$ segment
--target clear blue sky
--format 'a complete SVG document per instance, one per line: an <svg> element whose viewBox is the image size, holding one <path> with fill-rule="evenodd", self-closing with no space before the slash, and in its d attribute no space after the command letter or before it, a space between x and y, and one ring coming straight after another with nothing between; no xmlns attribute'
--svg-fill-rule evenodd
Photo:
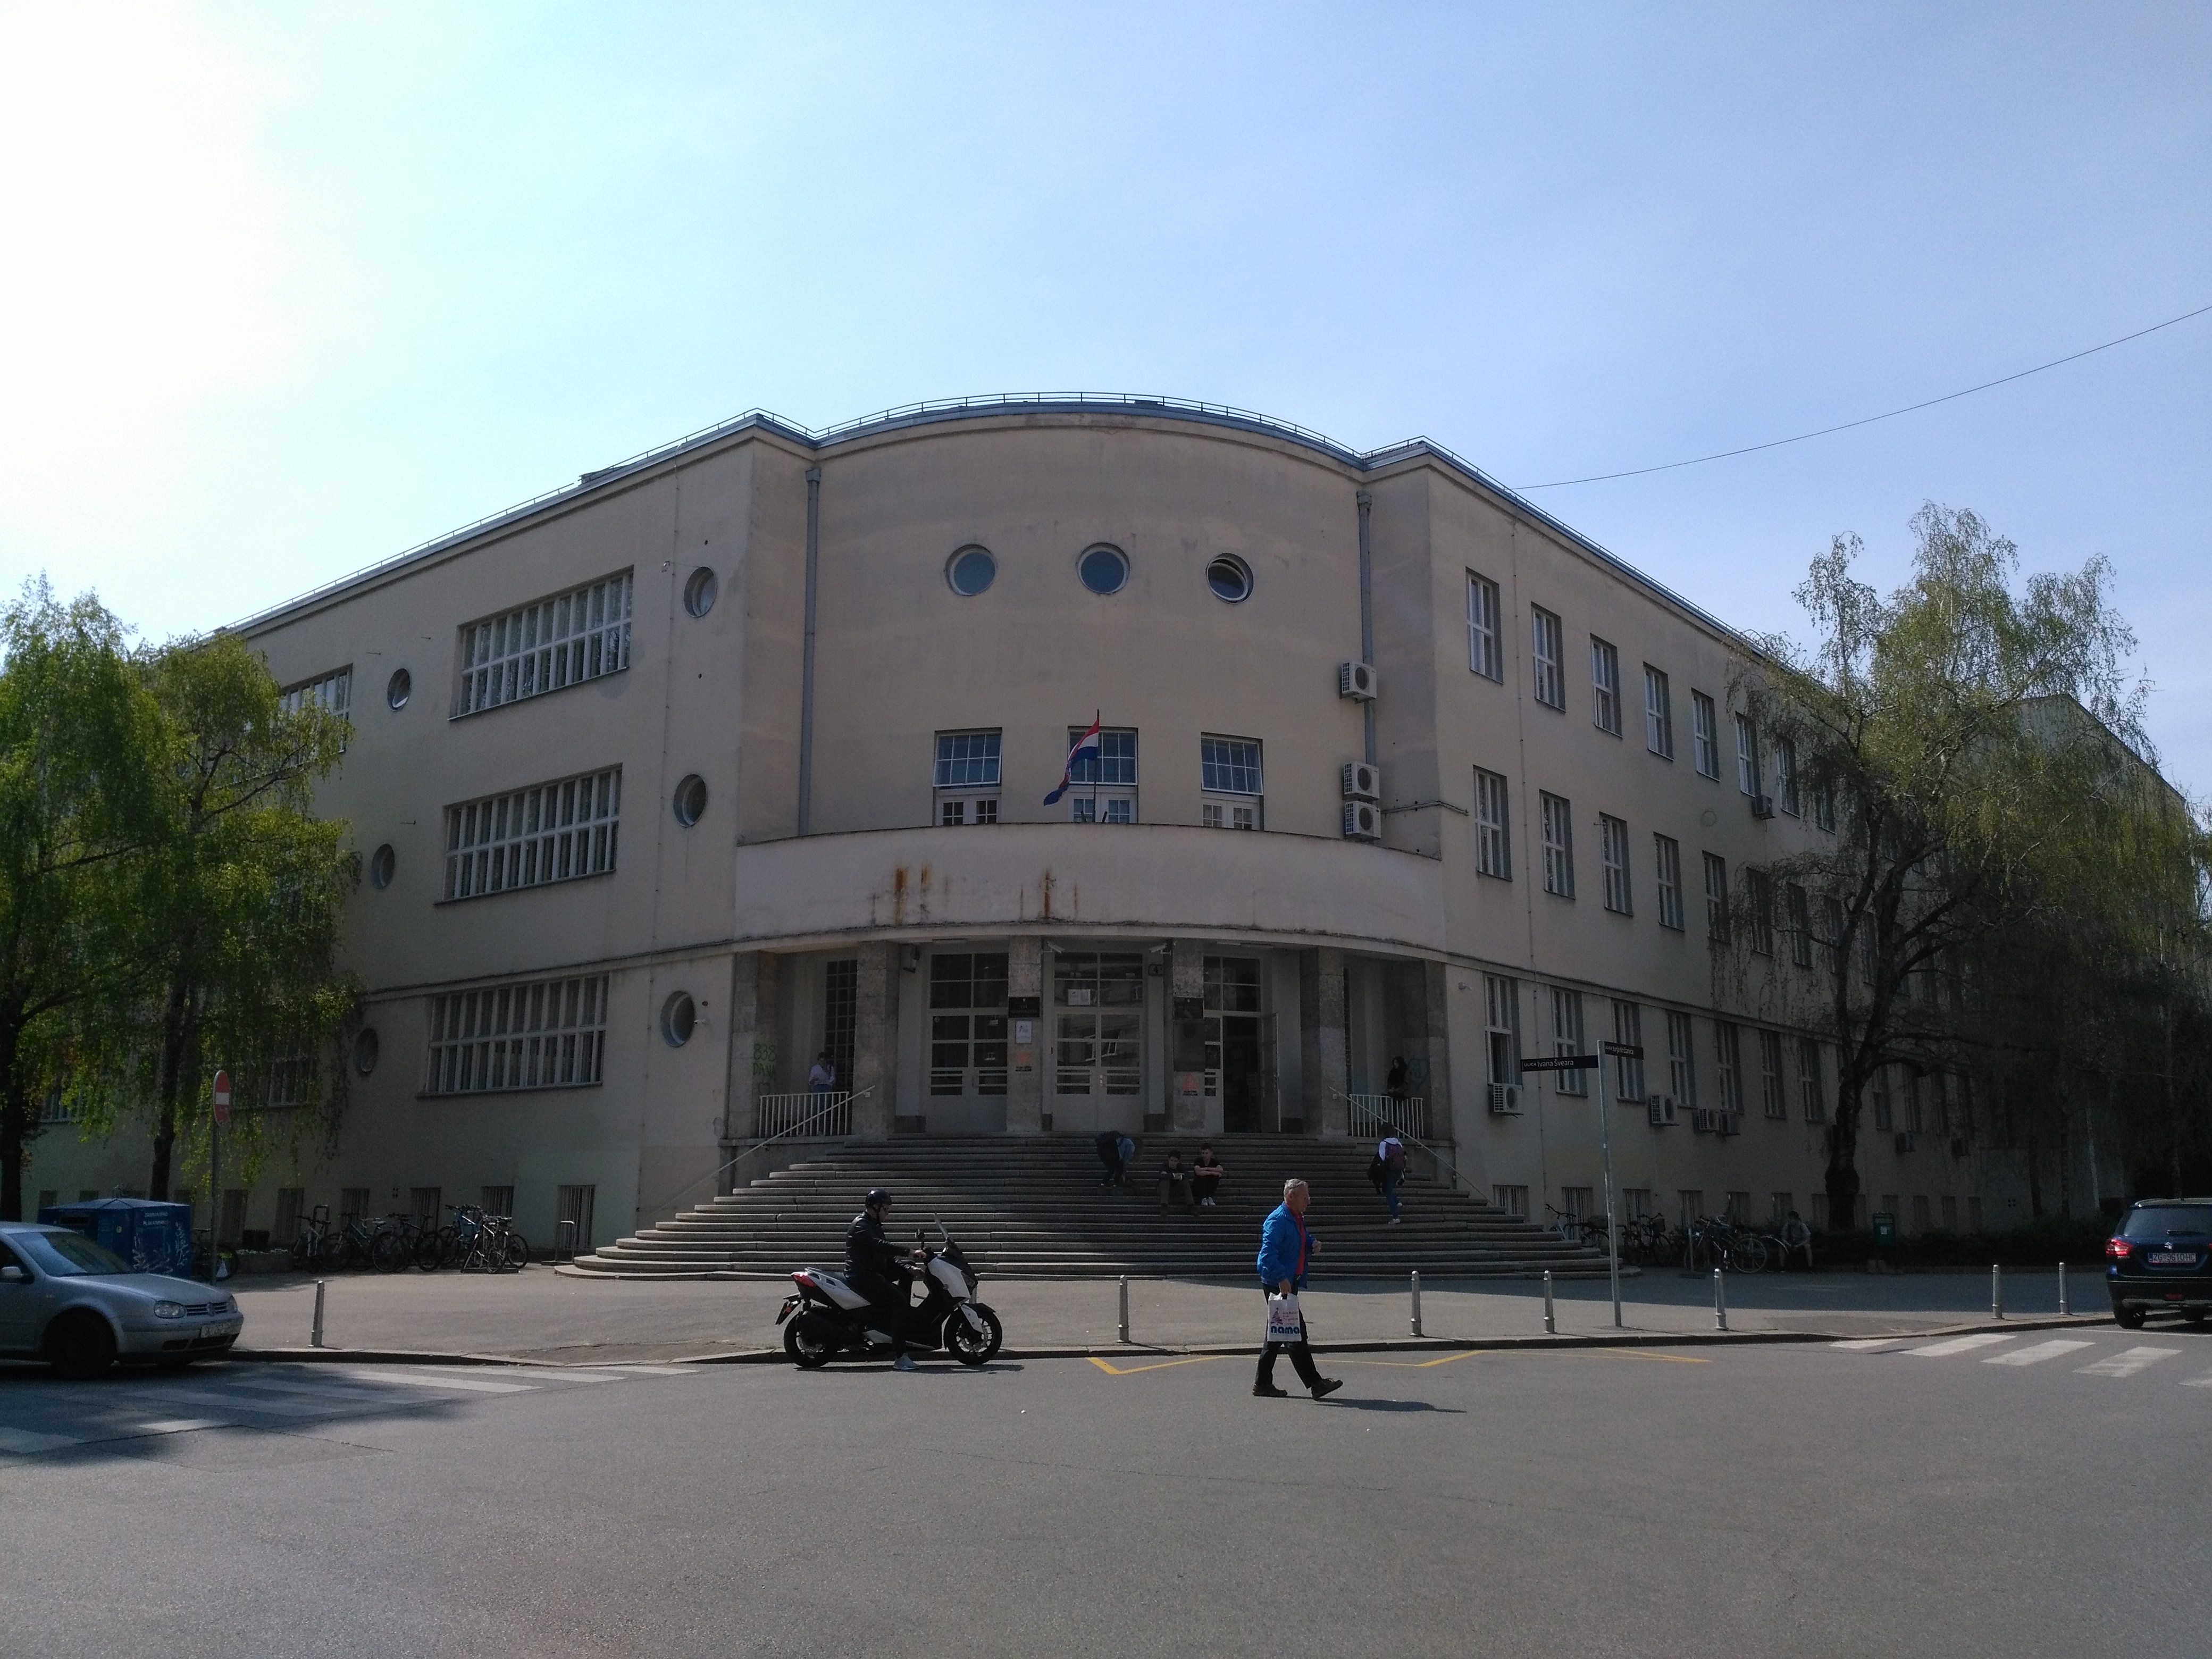
<svg viewBox="0 0 2212 1659"><path fill-rule="evenodd" d="M1516 485L1650 464L1784 435L1959 389L2212 302L2212 9L2206 6L735 6L732 5L0 6L0 582L44 571L157 637L218 625L599 466L757 404L817 426L924 397L1054 389L1166 392L1261 410L1365 447L1423 433ZM2212 315L2017 385L1832 439L1649 477L1540 493L1542 505L1725 617L1753 629L1792 625L1791 588L1833 532L1858 532L1877 582L1903 573L1910 516L1925 498L1974 508L2018 542L2031 569L2110 556L2152 680L2151 728L2178 782L2212 788Z"/></svg>

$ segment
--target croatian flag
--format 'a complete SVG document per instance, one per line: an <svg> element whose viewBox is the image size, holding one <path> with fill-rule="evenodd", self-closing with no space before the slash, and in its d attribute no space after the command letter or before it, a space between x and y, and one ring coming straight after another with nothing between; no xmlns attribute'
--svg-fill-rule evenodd
<svg viewBox="0 0 2212 1659"><path fill-rule="evenodd" d="M1098 717L1094 717L1094 721L1070 749L1060 782L1043 799L1043 805L1049 806L1056 804L1070 787L1074 769L1079 761L1087 756L1095 769L1099 755L1101 726Z"/></svg>

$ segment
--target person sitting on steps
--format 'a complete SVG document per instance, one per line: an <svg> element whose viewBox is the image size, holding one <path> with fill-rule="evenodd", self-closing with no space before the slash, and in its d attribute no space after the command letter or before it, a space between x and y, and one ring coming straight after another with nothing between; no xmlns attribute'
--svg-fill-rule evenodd
<svg viewBox="0 0 2212 1659"><path fill-rule="evenodd" d="M1198 1206L1194 1197L1191 1170L1183 1165L1179 1150L1171 1150L1158 1170L1158 1204L1160 1214L1166 1213L1171 1195L1194 1213Z"/></svg>
<svg viewBox="0 0 2212 1659"><path fill-rule="evenodd" d="M1200 1207L1216 1207L1215 1194L1226 1171L1209 1143L1202 1145L1192 1168L1194 1195Z"/></svg>

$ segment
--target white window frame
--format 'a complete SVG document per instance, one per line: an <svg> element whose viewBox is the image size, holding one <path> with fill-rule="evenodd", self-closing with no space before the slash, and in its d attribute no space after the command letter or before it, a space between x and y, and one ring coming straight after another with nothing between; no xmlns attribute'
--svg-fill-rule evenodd
<svg viewBox="0 0 2212 1659"><path fill-rule="evenodd" d="M352 667L350 664L284 688L280 693L280 706L286 714L297 714L310 707L318 708L341 718L349 718Z"/></svg>
<svg viewBox="0 0 2212 1659"><path fill-rule="evenodd" d="M1772 746L1776 803L1781 811L1794 817L1802 816L1796 769L1796 756L1794 740L1784 737L1776 740Z"/></svg>
<svg viewBox="0 0 2212 1659"><path fill-rule="evenodd" d="M1072 774L1067 799L1070 822L1117 823L1133 823L1138 821L1139 736L1137 728L1101 728L1097 779ZM1088 729L1087 726L1068 727L1070 749Z"/></svg>
<svg viewBox="0 0 2212 1659"><path fill-rule="evenodd" d="M1615 914L1633 915L1629 829L1626 821L1608 815L1600 814L1601 873L1604 908Z"/></svg>
<svg viewBox="0 0 2212 1659"><path fill-rule="evenodd" d="M1796 1040L1798 1082L1804 1122L1815 1124L1826 1122L1824 1066L1819 1040L1808 1036L1801 1036Z"/></svg>
<svg viewBox="0 0 2212 1659"><path fill-rule="evenodd" d="M1731 921L1729 909L1726 860L1721 855L1707 851L1702 854L1706 896L1707 936L1710 940L1724 943L1730 938Z"/></svg>
<svg viewBox="0 0 2212 1659"><path fill-rule="evenodd" d="M1669 1072L1669 1091L1680 1106L1695 1107L1697 1101L1696 1075L1694 1062L1694 1024L1691 1014L1670 1010L1666 1012Z"/></svg>
<svg viewBox="0 0 2212 1659"><path fill-rule="evenodd" d="M1202 732L1200 742L1201 824L1205 827L1255 830L1264 828L1264 748L1261 740ZM1249 748L1249 760L1241 751Z"/></svg>
<svg viewBox="0 0 2212 1659"><path fill-rule="evenodd" d="M1564 633L1561 617L1547 610L1531 605L1531 629L1534 696L1536 702L1564 713L1566 708L1564 676Z"/></svg>
<svg viewBox="0 0 2212 1659"><path fill-rule="evenodd" d="M1618 1054L1613 1057L1616 1072L1616 1099L1625 1103L1643 1101L1645 1097L1644 1060L1637 1055ZM1641 1006L1632 1000L1615 999L1612 1005L1615 1043L1642 1048Z"/></svg>
<svg viewBox="0 0 2212 1659"><path fill-rule="evenodd" d="M1512 878L1509 789L1506 776L1477 767L1474 769L1477 863L1477 874L1510 882Z"/></svg>
<svg viewBox="0 0 2212 1659"><path fill-rule="evenodd" d="M1693 688L1692 692L1693 720L1693 766L1698 775L1717 781L1721 776L1717 743L1717 705L1712 698Z"/></svg>
<svg viewBox="0 0 2212 1659"><path fill-rule="evenodd" d="M602 1082L609 976L602 975L523 981L433 995L429 1000L429 1031L422 1096L449 1096L595 1086Z"/></svg>
<svg viewBox="0 0 2212 1659"><path fill-rule="evenodd" d="M1590 638L1594 726L1619 738L1621 734L1621 718L1619 653L1614 645L1595 635Z"/></svg>
<svg viewBox="0 0 2212 1659"><path fill-rule="evenodd" d="M1750 949L1753 954L1771 957L1775 953L1775 899L1773 878L1769 872L1753 868L1746 872Z"/></svg>
<svg viewBox="0 0 2212 1659"><path fill-rule="evenodd" d="M1672 722L1670 682L1667 673L1647 663L1644 665L1648 751L1670 761L1675 757Z"/></svg>
<svg viewBox="0 0 2212 1659"><path fill-rule="evenodd" d="M1575 897L1571 802L1565 798L1540 791L1540 814L1543 855L1543 884L1545 892L1571 900Z"/></svg>
<svg viewBox="0 0 2212 1659"><path fill-rule="evenodd" d="M610 873L617 867L622 769L615 766L447 806L444 816L445 866L441 902L452 902Z"/></svg>
<svg viewBox="0 0 2212 1659"><path fill-rule="evenodd" d="M1492 1084L1517 1085L1523 1079L1521 1069L1519 981L1510 976L1484 975L1486 1018L1486 1056L1487 1079Z"/></svg>
<svg viewBox="0 0 2212 1659"><path fill-rule="evenodd" d="M1742 1072L1741 1027L1734 1022L1715 1019L1717 1084L1722 1109L1736 1115L1743 1114Z"/></svg>
<svg viewBox="0 0 2212 1659"><path fill-rule="evenodd" d="M1792 960L1797 967L1809 969L1814 965L1813 935L1809 894L1800 884L1790 883L1784 886L1785 918L1790 933Z"/></svg>
<svg viewBox="0 0 2212 1659"><path fill-rule="evenodd" d="M940 828L992 824L998 823L1003 759L1003 728L962 728L936 732L933 739L933 822Z"/></svg>
<svg viewBox="0 0 2212 1659"><path fill-rule="evenodd" d="M1570 988L1553 987L1550 990L1554 1055L1561 1057L1580 1056L1585 1053L1583 996L1580 991ZM1558 1092L1565 1096L1587 1097L1589 1089L1589 1073L1582 1069L1553 1073Z"/></svg>
<svg viewBox="0 0 2212 1659"><path fill-rule="evenodd" d="M1764 1115L1769 1119L1780 1120L1788 1117L1786 1088L1783 1071L1782 1036L1780 1033L1760 1027L1757 1031L1761 1067L1761 1091Z"/></svg>
<svg viewBox="0 0 2212 1659"><path fill-rule="evenodd" d="M477 714L622 672L629 665L634 573L625 570L461 627L454 720Z"/></svg>
<svg viewBox="0 0 2212 1659"><path fill-rule="evenodd" d="M1470 671L1502 684L1504 673L1498 585L1471 569L1468 573L1468 618Z"/></svg>
<svg viewBox="0 0 2212 1659"><path fill-rule="evenodd" d="M1654 833L1657 917L1660 926L1679 932L1685 928L1685 914L1682 894L1679 842L1673 837Z"/></svg>
<svg viewBox="0 0 2212 1659"><path fill-rule="evenodd" d="M1733 714L1740 793L1754 799L1762 793L1755 724L1749 714L1739 712Z"/></svg>

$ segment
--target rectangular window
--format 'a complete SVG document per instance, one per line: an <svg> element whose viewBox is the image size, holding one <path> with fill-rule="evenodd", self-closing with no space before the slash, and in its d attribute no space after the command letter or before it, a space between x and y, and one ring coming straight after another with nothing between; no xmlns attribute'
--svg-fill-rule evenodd
<svg viewBox="0 0 2212 1659"><path fill-rule="evenodd" d="M1623 1101L1642 1101L1645 1095L1644 1063L1640 1056L1618 1055L1613 1058L1616 1070L1616 1097ZM1640 1048L1642 1044L1640 1006L1632 1001L1615 1000L1612 1006L1614 1042Z"/></svg>
<svg viewBox="0 0 2212 1659"><path fill-rule="evenodd" d="M1540 801L1544 863L1544 890L1571 900L1574 896L1571 811L1567 799L1540 791Z"/></svg>
<svg viewBox="0 0 2212 1659"><path fill-rule="evenodd" d="M1947 1081L1944 1074L1938 1073L1930 1076L1934 1133L1947 1138L1950 1133L1951 1118Z"/></svg>
<svg viewBox="0 0 2212 1659"><path fill-rule="evenodd" d="M1201 823L1203 827L1253 830L1258 828L1256 810L1253 805L1217 802L1204 802L1201 805Z"/></svg>
<svg viewBox="0 0 2212 1659"><path fill-rule="evenodd" d="M1958 1204L1955 1195L1944 1195L1940 1199L1942 1230L1948 1233L1955 1233L1958 1229Z"/></svg>
<svg viewBox="0 0 2212 1659"><path fill-rule="evenodd" d="M1668 1011L1666 1015L1669 1069L1669 1091L1676 1101L1683 1107L1694 1107L1697 1102L1693 1047L1693 1023L1690 1014Z"/></svg>
<svg viewBox="0 0 2212 1659"><path fill-rule="evenodd" d="M1679 1225L1685 1231L1705 1215L1702 1189L1678 1189Z"/></svg>
<svg viewBox="0 0 2212 1659"><path fill-rule="evenodd" d="M1777 740L1772 746L1777 803L1781 811L1795 816L1801 816L1801 803L1797 776L1796 757L1794 740L1785 737Z"/></svg>
<svg viewBox="0 0 2212 1659"><path fill-rule="evenodd" d="M1813 939L1808 894L1803 887L1796 884L1788 884L1785 892L1787 923L1790 931L1792 960L1800 968L1810 968L1813 963Z"/></svg>
<svg viewBox="0 0 2212 1659"><path fill-rule="evenodd" d="M1499 600L1498 585L1471 571L1468 573L1468 623L1470 671L1494 680L1503 679Z"/></svg>
<svg viewBox="0 0 2212 1659"><path fill-rule="evenodd" d="M350 717L350 665L285 688L280 694L280 706L287 714L296 714L308 708L315 708L343 718Z"/></svg>
<svg viewBox="0 0 2212 1659"><path fill-rule="evenodd" d="M1823 1086L1820 1048L1817 1039L1803 1037L1797 1040L1797 1066L1801 1106L1804 1121L1818 1124L1825 1121L1825 1097Z"/></svg>
<svg viewBox="0 0 2212 1659"><path fill-rule="evenodd" d="M1632 915L1628 826L1624 821L1602 813L1600 817L1601 867L1604 908L1621 915Z"/></svg>
<svg viewBox="0 0 2212 1659"><path fill-rule="evenodd" d="M447 1095L593 1085L601 1082L608 978L601 975L523 982L433 996L430 1000L429 1040L423 1094Z"/></svg>
<svg viewBox="0 0 2212 1659"><path fill-rule="evenodd" d="M1532 607L1532 659L1534 666L1534 695L1538 702L1565 711L1563 629L1559 617L1540 608Z"/></svg>
<svg viewBox="0 0 2212 1659"><path fill-rule="evenodd" d="M1770 1119L1782 1119L1787 1116L1787 1103L1783 1070L1782 1038L1778 1033L1763 1030L1758 1033L1761 1072L1761 1091L1764 1115Z"/></svg>
<svg viewBox="0 0 2212 1659"><path fill-rule="evenodd" d="M514 1188L511 1185L481 1185L479 1191L479 1204L490 1215L512 1218L514 1206ZM427 1194L431 1207L426 1209L417 1206L414 1212L417 1214L443 1214L440 1206L442 1195L441 1188L415 1188L418 1196Z"/></svg>
<svg viewBox="0 0 2212 1659"><path fill-rule="evenodd" d="M1730 936L1727 868L1724 859L1711 852L1703 854L1709 939L1725 943Z"/></svg>
<svg viewBox="0 0 2212 1659"><path fill-rule="evenodd" d="M1624 1188L1620 1193L1625 1219L1642 1220L1654 1213L1654 1194L1651 1188Z"/></svg>
<svg viewBox="0 0 2212 1659"><path fill-rule="evenodd" d="M1661 926L1680 931L1686 927L1682 892L1679 842L1664 835L1654 835L1658 920Z"/></svg>
<svg viewBox="0 0 2212 1659"><path fill-rule="evenodd" d="M1474 769L1475 821L1478 873L1504 880L1511 880L1510 842L1507 781L1504 775L1478 769Z"/></svg>
<svg viewBox="0 0 2212 1659"><path fill-rule="evenodd" d="M1577 1057L1587 1052L1584 1047L1583 999L1580 991L1553 987L1550 991L1554 1055ZM1566 1071L1552 1073L1560 1095L1584 1097L1589 1093L1589 1073L1585 1071Z"/></svg>
<svg viewBox="0 0 2212 1659"><path fill-rule="evenodd" d="M1738 1115L1743 1113L1742 1069L1740 1027L1732 1022L1716 1020L1715 1024L1718 1085L1721 1109Z"/></svg>
<svg viewBox="0 0 2212 1659"><path fill-rule="evenodd" d="M1261 744L1255 740L1207 736L1201 738L1202 788L1207 792L1262 794Z"/></svg>
<svg viewBox="0 0 2212 1659"><path fill-rule="evenodd" d="M1870 1103L1874 1127L1878 1131L1891 1132L1894 1126L1893 1105L1888 1085L1888 1069L1885 1065L1875 1068L1870 1085Z"/></svg>
<svg viewBox="0 0 2212 1659"><path fill-rule="evenodd" d="M1007 955L1004 952L934 954L929 963L930 1048L928 1091L932 1097L1003 1096L1007 1092Z"/></svg>
<svg viewBox="0 0 2212 1659"><path fill-rule="evenodd" d="M616 767L446 808L446 862L443 899L451 901L605 873L616 868L621 769Z"/></svg>
<svg viewBox="0 0 2212 1659"><path fill-rule="evenodd" d="M1561 1211L1566 1216L1577 1219L1591 1218L1595 1213L1595 1188L1589 1187L1563 1186L1561 1189Z"/></svg>
<svg viewBox="0 0 2212 1659"><path fill-rule="evenodd" d="M1528 1216L1528 1188L1525 1184L1493 1185L1493 1206L1512 1218L1524 1220Z"/></svg>
<svg viewBox="0 0 2212 1659"><path fill-rule="evenodd" d="M1735 737L1740 793L1754 799L1762 793L1755 729L1750 716L1737 713L1733 717Z"/></svg>
<svg viewBox="0 0 2212 1659"><path fill-rule="evenodd" d="M1097 756L1084 755L1070 769L1069 806L1072 821L1126 823L1137 822L1137 732L1134 728L1101 729ZM1071 748L1088 727L1069 727L1068 738Z"/></svg>
<svg viewBox="0 0 2212 1659"><path fill-rule="evenodd" d="M1646 710L1647 750L1670 761L1674 756L1669 679L1666 673L1647 664L1644 670Z"/></svg>
<svg viewBox="0 0 2212 1659"><path fill-rule="evenodd" d="M1774 915L1773 884L1771 876L1765 872L1755 870L1747 872L1747 899L1751 949L1754 954L1771 957L1774 952Z"/></svg>
<svg viewBox="0 0 2212 1659"><path fill-rule="evenodd" d="M1485 975L1485 988L1488 1082L1507 1085L1521 1082L1519 1025L1519 988L1517 980L1508 976Z"/></svg>
<svg viewBox="0 0 2212 1659"><path fill-rule="evenodd" d="M1702 775L1717 781L1721 775L1717 744L1717 711L1714 701L1705 694L1693 690L1693 757L1696 771Z"/></svg>
<svg viewBox="0 0 2212 1659"><path fill-rule="evenodd" d="M633 575L628 571L462 628L461 666L455 717L473 714L625 670L629 659Z"/></svg>
<svg viewBox="0 0 2212 1659"><path fill-rule="evenodd" d="M994 729L935 733L933 777L939 824L945 826L995 823L998 820L998 793L1001 781L1002 732Z"/></svg>
<svg viewBox="0 0 2212 1659"><path fill-rule="evenodd" d="M1911 1133L1918 1133L1923 1129L1923 1109L1921 1093L1921 1079L1919 1073L1908 1071L1905 1079L1906 1127Z"/></svg>
<svg viewBox="0 0 2212 1659"><path fill-rule="evenodd" d="M595 1185L556 1185L555 1243L556 1250L571 1250L577 1255L591 1255L596 1249L595 1218Z"/></svg>
<svg viewBox="0 0 2212 1659"><path fill-rule="evenodd" d="M1614 646L1593 635L1590 643L1593 685L1594 722L1597 728L1617 737L1621 732L1619 659Z"/></svg>
<svg viewBox="0 0 2212 1659"><path fill-rule="evenodd" d="M1840 948L1844 931L1844 914L1841 901L1833 895L1823 895L1821 901L1821 943L1832 952Z"/></svg>
<svg viewBox="0 0 2212 1659"><path fill-rule="evenodd" d="M830 961L823 965L823 1034L820 1048L829 1054L835 1089L846 1091L852 1087L858 1025L858 960L848 958Z"/></svg>
<svg viewBox="0 0 2212 1659"><path fill-rule="evenodd" d="M1836 831L1835 798L1833 786L1824 779L1814 782L1811 790L1814 819L1818 828L1831 834Z"/></svg>

